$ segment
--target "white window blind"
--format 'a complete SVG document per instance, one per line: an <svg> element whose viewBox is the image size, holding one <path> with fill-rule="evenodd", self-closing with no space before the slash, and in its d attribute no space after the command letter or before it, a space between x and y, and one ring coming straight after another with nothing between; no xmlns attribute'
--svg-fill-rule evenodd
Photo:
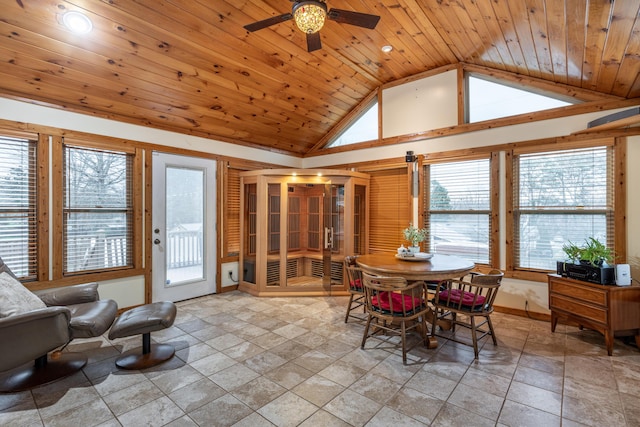
<svg viewBox="0 0 640 427"><path fill-rule="evenodd" d="M491 224L491 198L490 159L473 160L442 163L427 165L425 176L429 176L430 185L425 187L425 199L429 208L426 216L426 226L430 232L430 252L460 256L477 263L490 264L491 244L490 234Z"/></svg>
<svg viewBox="0 0 640 427"><path fill-rule="evenodd" d="M613 148L600 146L588 148L529 154L514 155L514 178L518 181L514 187L514 232L515 268L550 270L556 270L555 262L566 258L561 247L566 243L571 242L581 246L588 237L596 237L614 251L614 214Z"/></svg>
<svg viewBox="0 0 640 427"><path fill-rule="evenodd" d="M132 266L133 236L133 213L132 180L133 156L130 154L65 146L64 155L64 207L63 211L64 273L71 273L85 271L101 270Z"/></svg>
<svg viewBox="0 0 640 427"><path fill-rule="evenodd" d="M23 279L35 279L37 271L36 227L37 223L36 200L37 195L36 172L36 141L0 136L0 255L15 275Z"/></svg>

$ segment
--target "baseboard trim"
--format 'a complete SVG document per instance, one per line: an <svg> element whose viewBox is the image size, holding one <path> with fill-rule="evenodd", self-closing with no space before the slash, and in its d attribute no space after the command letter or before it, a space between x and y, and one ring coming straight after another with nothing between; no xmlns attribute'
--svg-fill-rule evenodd
<svg viewBox="0 0 640 427"><path fill-rule="evenodd" d="M494 305L494 311L502 313L509 314L532 319L537 320L551 322L551 315L544 313L533 312L526 310L517 309L508 307L503 307Z"/></svg>

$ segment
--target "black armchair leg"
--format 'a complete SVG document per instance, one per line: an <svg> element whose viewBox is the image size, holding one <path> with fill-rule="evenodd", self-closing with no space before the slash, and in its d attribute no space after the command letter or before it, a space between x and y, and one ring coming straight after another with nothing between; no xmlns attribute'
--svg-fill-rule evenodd
<svg viewBox="0 0 640 427"><path fill-rule="evenodd" d="M87 364L87 359L85 355L80 353L57 353L55 357L49 357L46 355L37 358L33 364L26 364L12 370L0 373L0 393L11 393L23 391L58 380L73 374L83 368Z"/></svg>

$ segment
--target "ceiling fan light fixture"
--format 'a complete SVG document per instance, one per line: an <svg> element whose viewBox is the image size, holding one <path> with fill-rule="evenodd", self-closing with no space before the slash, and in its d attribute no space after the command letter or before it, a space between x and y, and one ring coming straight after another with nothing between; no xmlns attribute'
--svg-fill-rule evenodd
<svg viewBox="0 0 640 427"><path fill-rule="evenodd" d="M323 27L327 14L327 8L325 3L320 1L303 1L296 4L293 9L293 17L299 29L305 33L310 34L316 33Z"/></svg>

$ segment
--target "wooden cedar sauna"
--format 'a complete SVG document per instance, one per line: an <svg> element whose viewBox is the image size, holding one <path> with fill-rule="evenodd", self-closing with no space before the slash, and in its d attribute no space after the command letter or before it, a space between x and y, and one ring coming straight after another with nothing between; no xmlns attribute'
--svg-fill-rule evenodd
<svg viewBox="0 0 640 427"><path fill-rule="evenodd" d="M365 253L368 243L368 227L369 175L343 170L319 169L270 169L241 173L241 211L244 218L241 222L240 275L239 289L255 295L347 295L344 271L344 256Z"/></svg>

